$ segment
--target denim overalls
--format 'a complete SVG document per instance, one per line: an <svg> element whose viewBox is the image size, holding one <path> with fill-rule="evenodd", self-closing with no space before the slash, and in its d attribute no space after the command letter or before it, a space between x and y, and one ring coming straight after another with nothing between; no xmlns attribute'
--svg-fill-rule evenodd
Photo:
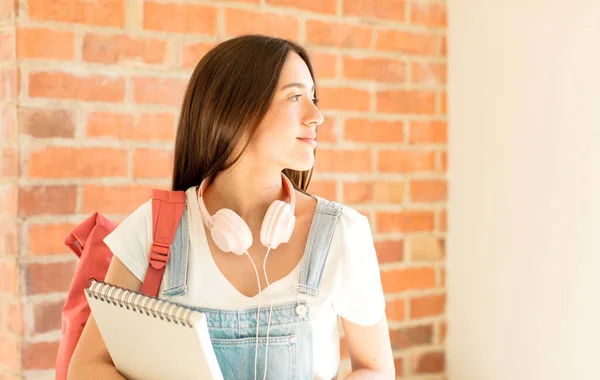
<svg viewBox="0 0 600 380"><path fill-rule="evenodd" d="M316 196L318 202L315 211L305 249L299 282L296 287L297 299L293 303L273 306L269 332L267 372L268 379L274 380L297 379L312 379L313 371L312 327L310 321L310 301L318 295L321 278L338 217L342 211L341 205ZM256 341L256 307L237 310L222 310L193 307L206 314L209 332L214 349L225 380L254 380L254 372ZM163 289L162 296L173 301L187 291L189 243L187 208L177 229L163 280ZM269 307L262 305L260 313L258 346L257 378L262 380L264 371L265 348Z"/></svg>

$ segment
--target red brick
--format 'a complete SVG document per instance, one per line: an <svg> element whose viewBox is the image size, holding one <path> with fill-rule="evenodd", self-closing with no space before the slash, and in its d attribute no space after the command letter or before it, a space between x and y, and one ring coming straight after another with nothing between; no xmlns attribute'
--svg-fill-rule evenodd
<svg viewBox="0 0 600 380"><path fill-rule="evenodd" d="M444 294L439 295L433 295L423 296L417 297L410 299L410 319L416 319L426 317L441 315L445 313L446 298Z"/></svg>
<svg viewBox="0 0 600 380"><path fill-rule="evenodd" d="M418 85L425 85L435 87L439 87L445 85L447 81L447 72L446 63L411 62L411 75L410 79L411 83Z"/></svg>
<svg viewBox="0 0 600 380"><path fill-rule="evenodd" d="M23 308L21 303L19 300L7 303L6 308L6 325L9 331L18 335L22 336L24 332L24 327Z"/></svg>
<svg viewBox="0 0 600 380"><path fill-rule="evenodd" d="M438 202L447 200L447 180L427 180L412 180L410 183L410 197L412 202Z"/></svg>
<svg viewBox="0 0 600 380"><path fill-rule="evenodd" d="M2 31L0 34L0 61L5 62L12 60L14 60L15 56L15 50L13 47L14 34L14 30L7 31Z"/></svg>
<svg viewBox="0 0 600 380"><path fill-rule="evenodd" d="M439 151L438 154L439 160L439 164L438 168L443 172L446 172L447 170L447 151L445 150L443 151Z"/></svg>
<svg viewBox="0 0 600 380"><path fill-rule="evenodd" d="M404 375L404 359L402 358L394 358L395 374L398 377L400 377Z"/></svg>
<svg viewBox="0 0 600 380"><path fill-rule="evenodd" d="M15 16L16 10L17 2L10 0L4 0L0 2L0 20L8 20Z"/></svg>
<svg viewBox="0 0 600 380"><path fill-rule="evenodd" d="M84 37L82 59L85 61L108 64L116 64L125 61L139 61L151 64L164 63L166 56L166 42L157 39L143 38L135 38L125 35L109 35L88 33Z"/></svg>
<svg viewBox="0 0 600 380"><path fill-rule="evenodd" d="M17 96L19 92L20 83L19 78L19 71L15 68L3 68L0 72L0 102L5 101L11 101L16 100Z"/></svg>
<svg viewBox="0 0 600 380"><path fill-rule="evenodd" d="M337 7L337 0L266 0L266 3L270 5L291 8L318 13L327 14L335 14Z"/></svg>
<svg viewBox="0 0 600 380"><path fill-rule="evenodd" d="M136 103L163 104L163 105L180 106L182 102L188 82L188 79L176 78L164 78L142 77L133 78L133 85L134 99Z"/></svg>
<svg viewBox="0 0 600 380"><path fill-rule="evenodd" d="M351 149L335 150L331 150L319 149L316 159L316 167L315 171L321 173L367 173L371 172L372 160L372 156L370 150L355 150Z"/></svg>
<svg viewBox="0 0 600 380"><path fill-rule="evenodd" d="M40 185L38 186L24 186L19 189L19 216L26 217L36 215L73 214L76 210L76 204L77 192L76 185Z"/></svg>
<svg viewBox="0 0 600 380"><path fill-rule="evenodd" d="M43 333L62 329L61 328L61 314L64 303L64 300L59 301L49 302L45 301L33 305L34 325L34 331L37 333Z"/></svg>
<svg viewBox="0 0 600 380"><path fill-rule="evenodd" d="M19 153L17 149L13 148L6 147L0 150L0 177L4 177L6 179L12 177L18 177L20 172Z"/></svg>
<svg viewBox="0 0 600 380"><path fill-rule="evenodd" d="M384 90L376 93L376 111L382 113L407 114L426 114L431 115L436 113L436 94L434 91L420 90Z"/></svg>
<svg viewBox="0 0 600 380"><path fill-rule="evenodd" d="M14 260L6 260L0 261L0 277L2 280L0 283L0 292L11 294L17 294L19 287L19 267L17 262L13 259Z"/></svg>
<svg viewBox="0 0 600 380"><path fill-rule="evenodd" d="M371 99L371 95L369 91L361 89L347 88L319 88L319 96L320 100L319 105L320 110L334 110L357 111L365 112L370 110Z"/></svg>
<svg viewBox="0 0 600 380"><path fill-rule="evenodd" d="M360 48L365 49L370 47L371 41L371 28L364 26L360 26L338 23L314 20L309 19L306 23L306 43L314 45L345 48Z"/></svg>
<svg viewBox="0 0 600 380"><path fill-rule="evenodd" d="M394 21L405 21L405 0L344 0L343 5L343 14L346 16L357 16L368 19L378 19Z"/></svg>
<svg viewBox="0 0 600 380"><path fill-rule="evenodd" d="M440 54L440 44L438 35L430 32L415 32L401 31L389 29L378 29L376 32L375 42L376 40L375 49L380 50L397 51L406 54L424 56L435 56Z"/></svg>
<svg viewBox="0 0 600 380"><path fill-rule="evenodd" d="M433 236L411 236L408 241L411 261L415 262L424 261L438 261L443 259L445 255L445 242L444 238Z"/></svg>
<svg viewBox="0 0 600 380"><path fill-rule="evenodd" d="M364 181L362 182L347 182L343 183L343 199L344 203L351 204L371 203L373 200L373 183Z"/></svg>
<svg viewBox="0 0 600 380"><path fill-rule="evenodd" d="M331 79L336 77L337 73L337 67L338 57L333 54L321 52L310 52L310 58L317 80L327 79Z"/></svg>
<svg viewBox="0 0 600 380"><path fill-rule="evenodd" d="M363 143L400 143L404 142L404 123L401 121L393 121L375 120L359 118L355 118L353 119L346 119L344 127L344 140L347 141Z"/></svg>
<svg viewBox="0 0 600 380"><path fill-rule="evenodd" d="M29 176L33 178L92 178L115 177L123 177L127 176L128 166L127 151L123 149L94 147L84 148L78 148L63 146L48 146L37 151L33 151L29 158Z"/></svg>
<svg viewBox="0 0 600 380"><path fill-rule="evenodd" d="M165 32L216 35L217 31L217 24L218 8L214 7L187 3L179 3L175 2L161 3L150 1L144 3L143 25L144 29Z"/></svg>
<svg viewBox="0 0 600 380"><path fill-rule="evenodd" d="M337 125L338 124L337 120L327 116L325 116L324 121L317 129L317 138L319 142L325 142L336 143L339 139L339 135Z"/></svg>
<svg viewBox="0 0 600 380"><path fill-rule="evenodd" d="M8 183L4 184L0 184L0 216L4 216L13 217L17 216L17 190L16 185Z"/></svg>
<svg viewBox="0 0 600 380"><path fill-rule="evenodd" d="M122 29L125 25L125 0L98 0L92 1L70 0L28 0L28 14L30 19L38 21L58 21L70 23L85 24L96 26L118 27Z"/></svg>
<svg viewBox="0 0 600 380"><path fill-rule="evenodd" d="M133 178L169 178L172 176L173 168L173 150L155 149L136 149L133 153Z"/></svg>
<svg viewBox="0 0 600 380"><path fill-rule="evenodd" d="M410 124L409 140L410 144L447 144L447 125L446 121L434 121L430 120L428 121L411 121Z"/></svg>
<svg viewBox="0 0 600 380"><path fill-rule="evenodd" d="M440 41L441 47L441 55L444 57L448 56L447 55L447 38L446 36L442 36L441 39L441 43Z"/></svg>
<svg viewBox="0 0 600 380"><path fill-rule="evenodd" d="M418 374L422 374L443 373L445 370L445 355L443 351L432 351L430 352L425 352L421 353L417 352L413 353L412 363L412 373Z"/></svg>
<svg viewBox="0 0 600 380"><path fill-rule="evenodd" d="M398 299L386 300L386 316L389 321L404 321L406 317L406 309L404 300L400 298L396 298Z"/></svg>
<svg viewBox="0 0 600 380"><path fill-rule="evenodd" d="M134 132L143 132L141 131L134 131L134 115L125 113L117 113L101 111L93 111L87 115L87 121L86 136L91 137L115 137L121 139L130 139L137 134Z"/></svg>
<svg viewBox="0 0 600 380"><path fill-rule="evenodd" d="M385 293L398 293L410 290L432 289L436 287L435 276L435 269L431 267L419 267L417 268L397 269L381 271L381 275L382 285Z"/></svg>
<svg viewBox="0 0 600 380"><path fill-rule="evenodd" d="M21 373L21 337L19 337L14 334L8 334L0 329L0 340L3 344L0 344L0 366L5 371L16 373ZM11 380L21 379L21 377L8 377Z"/></svg>
<svg viewBox="0 0 600 380"><path fill-rule="evenodd" d="M67 261L69 262L46 263L28 263L25 271L26 275L26 280L28 295L56 292L66 292L71 284L76 265L76 261Z"/></svg>
<svg viewBox="0 0 600 380"><path fill-rule="evenodd" d="M440 344L444 344L446 342L447 330L447 324L445 321L441 321L439 325L440 337L439 336L440 341L439 342Z"/></svg>
<svg viewBox="0 0 600 380"><path fill-rule="evenodd" d="M180 64L182 68L194 68L199 62L206 53L216 45L212 43L196 43L194 44L186 44L182 47L181 56L181 62Z"/></svg>
<svg viewBox="0 0 600 380"><path fill-rule="evenodd" d="M390 337L392 349L400 349L402 350L414 347L433 344L433 325L422 325L418 326L407 327L399 330L390 330Z"/></svg>
<svg viewBox="0 0 600 380"><path fill-rule="evenodd" d="M8 105L4 107L0 106L0 138L6 141L14 140L17 136L16 125L16 107L13 105Z"/></svg>
<svg viewBox="0 0 600 380"><path fill-rule="evenodd" d="M29 226L29 250L32 255L52 255L69 253L71 252L67 246L63 242L65 238L76 226L75 224L63 223L58 224L33 224ZM73 201L75 198L73 194Z"/></svg>
<svg viewBox="0 0 600 380"><path fill-rule="evenodd" d="M402 262L404 259L404 240L379 240L374 242L377 255L379 264L385 263L392 262Z"/></svg>
<svg viewBox="0 0 600 380"><path fill-rule="evenodd" d="M283 15L261 11L255 11L239 9L226 8L225 11L225 31L227 35L232 36L255 33L276 36L298 41L299 39L300 26L299 21L296 17L288 15Z"/></svg>
<svg viewBox="0 0 600 380"><path fill-rule="evenodd" d="M21 27L17 29L17 48L16 52L19 59L45 59L68 60L74 59L74 33L71 31L56 30L44 28Z"/></svg>
<svg viewBox="0 0 600 380"><path fill-rule="evenodd" d="M410 20L411 24L422 25L432 28L437 28L435 27L443 28L447 27L447 11L446 2L443 1L435 2L419 0L412 0L411 5Z"/></svg>
<svg viewBox="0 0 600 380"><path fill-rule="evenodd" d="M58 351L59 341L54 341L52 342L25 343L23 347L22 360L23 370L35 370L54 369L56 362L56 358Z"/></svg>
<svg viewBox="0 0 600 380"><path fill-rule="evenodd" d="M154 113L144 113L136 115L130 114L98 111L90 113L88 116L86 134L89 137L111 137L123 140L147 141L173 141L175 137L176 123L175 114L170 112Z"/></svg>
<svg viewBox="0 0 600 380"><path fill-rule="evenodd" d="M20 133L29 135L33 137L42 138L56 137L71 138L75 136L75 127L73 111L66 109L47 109L27 107L19 108L19 121Z"/></svg>
<svg viewBox="0 0 600 380"><path fill-rule="evenodd" d="M0 256L18 256L17 231L17 225L14 223L0 223Z"/></svg>
<svg viewBox="0 0 600 380"><path fill-rule="evenodd" d="M364 58L344 57L343 62L343 74L344 78L359 80L368 80L389 83L405 83L407 78L407 66L406 62L400 60L379 58Z"/></svg>
<svg viewBox="0 0 600 380"><path fill-rule="evenodd" d="M402 233L423 232L429 232L434 230L434 211L416 210L408 210L406 211L380 211L376 212L376 219L379 232L386 233L398 232Z"/></svg>
<svg viewBox="0 0 600 380"><path fill-rule="evenodd" d="M385 173L409 173L433 171L435 168L435 152L427 150L380 150L378 153L378 171Z"/></svg>
<svg viewBox="0 0 600 380"><path fill-rule="evenodd" d="M437 215L438 221L439 230L443 232L446 232L447 230L447 213L446 209L442 209L444 210L440 210Z"/></svg>
<svg viewBox="0 0 600 380"><path fill-rule="evenodd" d="M444 288L446 287L446 271L445 267L440 267L439 270L439 287Z"/></svg>
<svg viewBox="0 0 600 380"><path fill-rule="evenodd" d="M310 183L307 191L311 194L317 195L329 200L337 200L337 186L336 181L332 180L318 180L312 179Z"/></svg>
<svg viewBox="0 0 600 380"><path fill-rule="evenodd" d="M111 185L107 186L97 185L84 185L82 206L83 212L88 213L97 211L101 213L121 215L128 215L136 209L143 203L149 200L151 196L151 189L159 186L145 185L133 185L119 186Z"/></svg>
<svg viewBox="0 0 600 380"><path fill-rule="evenodd" d="M39 97L57 99L68 99L88 101L120 102L124 100L125 92L125 83L123 77L113 76L113 77L97 75L76 75L67 73L55 72L34 72L29 74L29 95L34 98Z"/></svg>

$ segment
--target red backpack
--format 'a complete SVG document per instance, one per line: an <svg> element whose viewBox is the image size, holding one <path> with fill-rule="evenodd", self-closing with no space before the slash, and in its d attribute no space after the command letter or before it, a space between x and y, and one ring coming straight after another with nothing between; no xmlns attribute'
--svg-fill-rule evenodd
<svg viewBox="0 0 600 380"><path fill-rule="evenodd" d="M115 228L116 224L98 213L95 213L79 225L66 237L64 242L80 258L62 310L62 334L56 362L56 380L66 380L69 364L74 351L90 313L90 309L84 294L84 290L89 279L94 278L100 281L104 280L112 257L112 253L102 240ZM141 289L142 293L156 297L158 293L170 251L170 246L173 240L184 209L186 197L184 191L152 190L153 241L149 254L149 266Z"/></svg>

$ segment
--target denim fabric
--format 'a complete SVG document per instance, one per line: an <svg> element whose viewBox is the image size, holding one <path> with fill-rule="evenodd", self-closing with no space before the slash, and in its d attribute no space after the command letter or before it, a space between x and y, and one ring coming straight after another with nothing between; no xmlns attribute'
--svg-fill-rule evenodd
<svg viewBox="0 0 600 380"><path fill-rule="evenodd" d="M313 374L312 328L310 321L310 301L317 297L321 278L338 217L342 211L341 205L316 197L318 201L305 249L299 283L296 287L297 293L296 301L289 304L273 306L268 342L267 378L271 380L300 379L311 379ZM209 332L217 358L225 379L246 380L254 380L257 311L256 307L237 310L220 310L196 307L193 308L206 314ZM169 262L166 269L164 283L164 296L175 300L187 291L187 272L189 249L188 223L187 217L182 219L172 246ZM261 308L259 325L257 378L263 379L267 328L269 309L268 305Z"/></svg>

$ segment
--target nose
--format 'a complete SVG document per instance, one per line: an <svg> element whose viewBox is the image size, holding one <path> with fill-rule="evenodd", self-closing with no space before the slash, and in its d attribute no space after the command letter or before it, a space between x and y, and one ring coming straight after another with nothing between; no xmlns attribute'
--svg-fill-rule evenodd
<svg viewBox="0 0 600 380"><path fill-rule="evenodd" d="M304 122L309 125L312 126L316 127L320 125L324 122L324 118L321 112L317 106L311 101L309 101L309 105L305 114Z"/></svg>

